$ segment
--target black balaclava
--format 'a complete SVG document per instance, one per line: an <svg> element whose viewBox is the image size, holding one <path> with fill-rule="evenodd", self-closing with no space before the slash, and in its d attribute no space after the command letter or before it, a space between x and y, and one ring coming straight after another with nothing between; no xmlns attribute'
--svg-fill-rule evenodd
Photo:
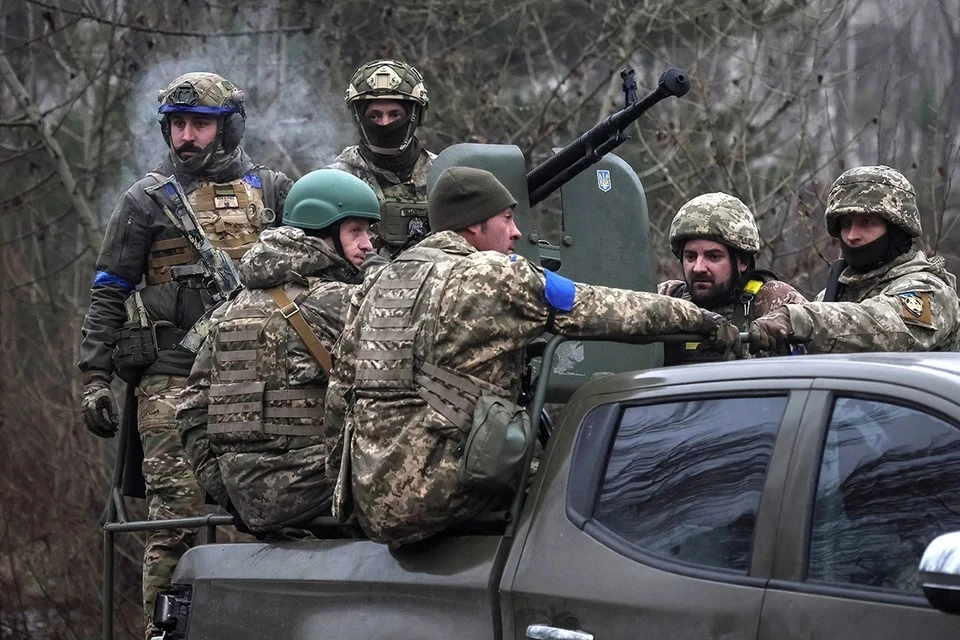
<svg viewBox="0 0 960 640"><path fill-rule="evenodd" d="M369 162L377 166L394 172L403 180L408 179L420 154L421 146L419 139L409 130L414 109L410 101L403 101L403 105L407 113L404 117L386 125L378 125L371 122L364 117L359 118L362 131L360 153ZM396 154L388 155L374 151L371 146L383 149L397 149ZM409 134L411 137L409 143L401 149Z"/></svg>
<svg viewBox="0 0 960 640"><path fill-rule="evenodd" d="M870 243L857 247L851 247L841 240L841 253L848 266L856 273L866 273L874 270L892 261L912 248L913 241L908 233L896 226L888 224L887 232Z"/></svg>

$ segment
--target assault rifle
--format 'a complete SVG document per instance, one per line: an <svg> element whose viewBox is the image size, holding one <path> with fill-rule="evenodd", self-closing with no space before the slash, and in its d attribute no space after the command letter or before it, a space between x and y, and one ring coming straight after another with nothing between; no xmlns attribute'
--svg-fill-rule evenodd
<svg viewBox="0 0 960 640"><path fill-rule="evenodd" d="M624 142L630 138L623 130L660 101L670 96L681 97L690 90L688 75L680 69L670 68L659 77L657 88L639 100L633 69L625 69L620 73L626 104L625 108L609 116L527 174L526 178L528 187L530 207L539 203L553 192Z"/></svg>
<svg viewBox="0 0 960 640"><path fill-rule="evenodd" d="M198 252L199 262L188 265L172 266L171 271L174 279L197 277L202 279L206 289L213 299L214 304L207 312L190 330L179 344L195 353L206 335L209 322L209 316L213 309L229 299L240 287L239 276L229 255L221 249L214 247L204 232L181 186L174 176L170 176L157 185L145 189L146 194L159 206L174 225ZM171 210L164 198L158 192L161 188L175 209Z"/></svg>

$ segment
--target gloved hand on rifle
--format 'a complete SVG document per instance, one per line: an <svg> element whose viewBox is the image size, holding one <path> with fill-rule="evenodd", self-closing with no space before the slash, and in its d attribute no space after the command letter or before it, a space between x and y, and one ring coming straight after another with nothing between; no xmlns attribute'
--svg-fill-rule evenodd
<svg viewBox="0 0 960 640"><path fill-rule="evenodd" d="M725 353L729 351L733 353L739 358L742 354L742 348L739 330L722 315L708 311L702 309L702 323L698 332L706 336L700 343L696 350L702 351Z"/></svg>
<svg viewBox="0 0 960 640"><path fill-rule="evenodd" d="M763 316L752 322L749 330L750 352L754 354L761 352L766 352L774 354L784 354L790 352L790 346L788 341L793 332L791 321L788 313L781 310Z"/></svg>
<svg viewBox="0 0 960 640"><path fill-rule="evenodd" d="M90 371L82 374L82 380L84 385L83 392L82 408L83 418L86 428L95 435L102 438L110 438L114 436L119 426L117 403L115 396L110 386L110 374L102 371Z"/></svg>

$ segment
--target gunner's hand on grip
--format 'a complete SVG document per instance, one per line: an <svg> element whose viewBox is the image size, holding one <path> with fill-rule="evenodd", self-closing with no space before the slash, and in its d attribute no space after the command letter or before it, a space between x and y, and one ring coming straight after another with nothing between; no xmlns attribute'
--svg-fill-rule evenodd
<svg viewBox="0 0 960 640"><path fill-rule="evenodd" d="M739 357L742 353L741 339L738 328L728 322L724 316L708 311L702 310L702 321L699 332L706 336L697 348L700 351L706 351L724 353L730 351Z"/></svg>

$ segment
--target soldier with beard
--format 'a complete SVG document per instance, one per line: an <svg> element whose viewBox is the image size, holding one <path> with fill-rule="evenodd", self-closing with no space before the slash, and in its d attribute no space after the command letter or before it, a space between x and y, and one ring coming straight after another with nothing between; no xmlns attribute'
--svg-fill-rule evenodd
<svg viewBox="0 0 960 640"><path fill-rule="evenodd" d="M681 262L684 280L668 280L658 284L658 293L692 301L700 307L722 315L742 331L746 331L751 321L789 303L802 303L807 301L793 286L778 280L772 272L755 268L755 256L759 250L759 233L753 214L741 200L723 193L709 193L697 197L682 206L672 221L669 234L672 252ZM723 355L696 350L696 343L664 345L665 366L734 357L732 353Z"/></svg>
<svg viewBox="0 0 960 640"><path fill-rule="evenodd" d="M238 273L245 289L213 313L209 335L199 351L177 410L178 427L200 485L253 533L278 535L298 529L318 515L329 514L333 488L325 477L323 429L324 399L330 367L330 351L341 332L345 305L366 254L372 250L368 229L380 219L378 197L361 179L339 171L313 171L296 182L286 200L283 226L265 231L241 261Z"/></svg>
<svg viewBox="0 0 960 640"><path fill-rule="evenodd" d="M357 125L360 136L360 145L346 147L328 168L345 171L360 178L373 188L381 203L382 222L378 226L375 247L383 257L392 258L430 233L426 207L428 171L436 155L423 148L416 134L417 127L421 124L429 102L421 74L413 67L403 61L384 59L365 63L354 73L347 88L345 100Z"/></svg>
<svg viewBox="0 0 960 640"><path fill-rule="evenodd" d="M112 351L136 348L147 362L146 368L124 379L134 379L149 520L201 515L205 498L184 454L175 422L175 404L195 356L180 340L211 305L210 279L189 266L199 263L196 250L145 191L172 174L179 180L209 241L237 261L257 239L263 226L274 225L292 183L284 174L254 164L239 146L245 128L244 93L223 77L213 73L197 72L180 76L158 93L160 130L170 151L155 171L124 191L109 219L97 262L90 306L83 323L79 365L83 383L83 419L89 431L102 438L112 437L118 428L117 403L110 385L113 374ZM143 602L149 638L156 592L168 584L179 557L195 542L196 531L158 530L147 533L143 572ZM116 343L119 328L135 316L145 323L155 338L149 348Z"/></svg>
<svg viewBox="0 0 960 640"><path fill-rule="evenodd" d="M825 214L826 227L831 236L839 238L842 258L836 262L827 285L814 302L788 305L776 312L757 319L750 327L750 350L755 351L779 348L786 342L803 344L810 353L831 353L877 351L956 351L960 342L960 311L955 276L947 271L943 257L928 258L912 245L922 231L914 188L902 174L888 166L858 166L842 174L831 187Z"/></svg>

